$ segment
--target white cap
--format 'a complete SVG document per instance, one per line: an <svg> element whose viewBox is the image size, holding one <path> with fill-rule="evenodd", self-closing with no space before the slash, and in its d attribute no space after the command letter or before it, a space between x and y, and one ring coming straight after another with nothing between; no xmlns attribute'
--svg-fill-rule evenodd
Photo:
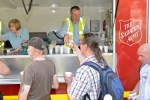
<svg viewBox="0 0 150 100"><path fill-rule="evenodd" d="M112 96L109 94L107 94L105 95L103 100L112 100Z"/></svg>

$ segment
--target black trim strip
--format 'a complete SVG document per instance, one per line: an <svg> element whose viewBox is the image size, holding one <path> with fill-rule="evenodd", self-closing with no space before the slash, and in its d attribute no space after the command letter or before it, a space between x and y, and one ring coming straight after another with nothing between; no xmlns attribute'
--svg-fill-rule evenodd
<svg viewBox="0 0 150 100"><path fill-rule="evenodd" d="M22 0L23 6L27 15L28 15L29 11L30 11L32 6L32 1L34 0L30 0L28 11L25 5L24 0Z"/></svg>
<svg viewBox="0 0 150 100"><path fill-rule="evenodd" d="M28 15L28 12L25 5L24 0L22 0L23 6L27 15Z"/></svg>
<svg viewBox="0 0 150 100"><path fill-rule="evenodd" d="M28 11L29 14L29 10L30 12L32 5L32 1L34 0L30 0Z"/></svg>
<svg viewBox="0 0 150 100"><path fill-rule="evenodd" d="M117 1L117 2L115 14L115 19L117 15L119 2L120 0Z"/></svg>

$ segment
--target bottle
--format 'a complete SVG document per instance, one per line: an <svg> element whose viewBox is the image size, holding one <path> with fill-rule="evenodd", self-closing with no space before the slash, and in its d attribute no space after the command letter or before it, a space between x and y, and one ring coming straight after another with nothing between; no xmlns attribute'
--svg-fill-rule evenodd
<svg viewBox="0 0 150 100"><path fill-rule="evenodd" d="M106 20L104 20L103 23L103 31L106 31Z"/></svg>
<svg viewBox="0 0 150 100"><path fill-rule="evenodd" d="M103 100L112 100L112 96L109 94L107 94L105 95Z"/></svg>

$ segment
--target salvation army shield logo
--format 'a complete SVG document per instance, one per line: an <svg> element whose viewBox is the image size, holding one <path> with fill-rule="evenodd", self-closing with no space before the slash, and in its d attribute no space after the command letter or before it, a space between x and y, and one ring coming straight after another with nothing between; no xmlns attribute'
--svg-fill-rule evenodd
<svg viewBox="0 0 150 100"><path fill-rule="evenodd" d="M120 25L119 38L121 42L130 46L131 46L137 43L141 40L142 36L141 28L142 20L134 20L130 19L128 20L119 20Z"/></svg>

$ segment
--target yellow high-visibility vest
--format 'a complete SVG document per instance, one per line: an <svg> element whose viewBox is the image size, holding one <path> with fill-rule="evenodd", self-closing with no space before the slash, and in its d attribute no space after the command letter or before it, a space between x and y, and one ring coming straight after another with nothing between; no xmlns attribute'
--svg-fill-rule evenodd
<svg viewBox="0 0 150 100"><path fill-rule="evenodd" d="M0 42L0 50L3 50L4 48L4 42ZM0 20L0 37L2 34L2 22Z"/></svg>
<svg viewBox="0 0 150 100"><path fill-rule="evenodd" d="M74 30L71 18L69 17L65 19L64 22L66 22L68 26L67 33L67 35L68 33L71 39L72 41L73 39L73 34ZM79 37L80 38L83 36L84 32L85 23L85 19L80 17L80 19L78 23L78 27ZM63 44L66 45L67 47L67 44Z"/></svg>

